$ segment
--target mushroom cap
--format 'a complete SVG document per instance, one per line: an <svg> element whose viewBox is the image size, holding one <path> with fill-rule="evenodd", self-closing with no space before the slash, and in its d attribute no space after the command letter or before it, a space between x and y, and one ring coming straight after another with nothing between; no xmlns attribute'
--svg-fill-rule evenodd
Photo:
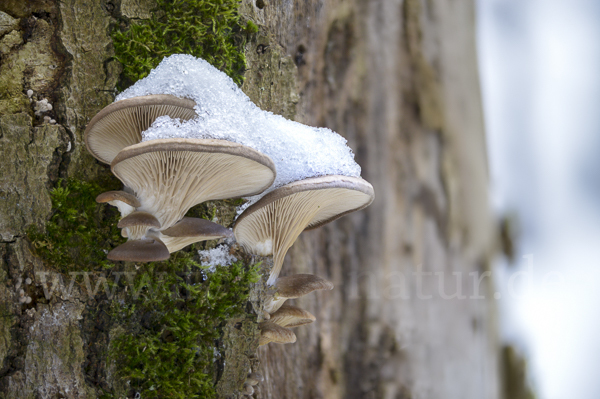
<svg viewBox="0 0 600 399"><path fill-rule="evenodd" d="M290 305L283 305L275 312L271 316L270 321L274 323L283 327L290 328L301 326L306 324L310 324L316 320L315 316L309 312L298 307Z"/></svg>
<svg viewBox="0 0 600 399"><path fill-rule="evenodd" d="M298 274L279 278L275 281L276 294L265 302L264 307L265 311L272 315L284 304L286 300L300 297L308 294L316 290L330 290L334 287L331 282L321 277L309 274Z"/></svg>
<svg viewBox="0 0 600 399"><path fill-rule="evenodd" d="M275 285L278 297L289 299L298 298L308 294L316 290L331 290L335 286L330 281L318 276L310 274L297 274L278 278Z"/></svg>
<svg viewBox="0 0 600 399"><path fill-rule="evenodd" d="M218 224L199 218L184 217L184 218L171 227L160 232L160 237L171 253L175 252L191 244L202 241L215 240L228 237L232 237L233 233L228 229Z"/></svg>
<svg viewBox="0 0 600 399"><path fill-rule="evenodd" d="M215 200L259 194L272 184L275 177L275 166L269 157L241 144L223 140L203 139L158 139L136 144L123 149L112 161L111 168L114 174L128 187L132 189L142 204L139 210L150 212L160 221L163 229L167 229L183 218L184 214L193 206L208 200Z"/></svg>
<svg viewBox="0 0 600 399"><path fill-rule="evenodd" d="M168 259L170 255L166 246L159 239L142 239L138 240L130 240L118 246L108 253L107 258L111 260L120 261L132 261L145 262L160 261Z"/></svg>
<svg viewBox="0 0 600 399"><path fill-rule="evenodd" d="M245 396L250 396L254 394L254 389L252 385L248 383L244 383L243 388L243 389Z"/></svg>
<svg viewBox="0 0 600 399"><path fill-rule="evenodd" d="M249 373L245 382L245 383L249 383L249 384L254 386L263 381L264 381L264 376L263 378L262 374L256 372L252 372L250 373Z"/></svg>
<svg viewBox="0 0 600 399"><path fill-rule="evenodd" d="M121 219L118 223L117 228L126 228L140 226L148 227L152 227L157 229L161 227L161 225L157 218L150 213L141 211L137 211L132 213Z"/></svg>
<svg viewBox="0 0 600 399"><path fill-rule="evenodd" d="M173 118L179 118L183 120L187 120L197 116L194 107L196 103L189 99L179 98L173 95L162 94L136 97L115 102L102 109L88 124L85 133L85 140L88 151L101 162L110 164L115 157L123 148L141 142L141 132L146 131L158 117L167 115Z"/></svg>
<svg viewBox="0 0 600 399"><path fill-rule="evenodd" d="M260 323L259 327L261 331L259 342L259 346L267 344L271 342L280 343L294 343L296 340L296 336L291 330L287 329L269 321L264 322Z"/></svg>
<svg viewBox="0 0 600 399"><path fill-rule="evenodd" d="M138 240L144 238L150 238L146 236L150 229L157 229L161 227L160 222L151 213L139 211L134 211L123 218L119 221L117 227L123 229L121 235L128 238L130 240Z"/></svg>
<svg viewBox="0 0 600 399"><path fill-rule="evenodd" d="M120 201L126 204L135 208L140 207L141 205L138 199L133 195L124 191L110 191L99 194L96 198L96 203L109 203L112 201Z"/></svg>
<svg viewBox="0 0 600 399"><path fill-rule="evenodd" d="M333 175L328 175L294 182L279 188L267 194L253 205L247 208L237 220L234 229L236 240L249 252L265 256L274 254L274 266L267 284L273 285L278 275L286 253L303 230L316 228L354 211L362 209L369 205L374 199L373 186L361 178Z"/></svg>
<svg viewBox="0 0 600 399"><path fill-rule="evenodd" d="M205 238L208 239L215 239L228 237L232 237L232 231L221 225L201 218L185 217L169 228L161 231L164 235L172 237L215 237L213 238Z"/></svg>

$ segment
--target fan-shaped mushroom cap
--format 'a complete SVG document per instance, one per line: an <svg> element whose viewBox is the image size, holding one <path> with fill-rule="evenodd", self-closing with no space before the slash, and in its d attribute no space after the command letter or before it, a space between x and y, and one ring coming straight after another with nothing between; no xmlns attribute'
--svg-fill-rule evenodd
<svg viewBox="0 0 600 399"><path fill-rule="evenodd" d="M250 396L254 394L254 389L252 385L248 383L244 383L243 388L243 389L245 396Z"/></svg>
<svg viewBox="0 0 600 399"><path fill-rule="evenodd" d="M138 199L133 195L124 191L110 191L99 194L96 198L96 203L107 203L113 206L117 207L122 217L126 216L132 212L141 205Z"/></svg>
<svg viewBox="0 0 600 399"><path fill-rule="evenodd" d="M264 381L264 376L263 378L262 374L254 372L250 372L252 373L249 373L245 382L253 386L254 386L263 381Z"/></svg>
<svg viewBox="0 0 600 399"><path fill-rule="evenodd" d="M296 340L296 336L291 330L287 329L269 321L264 322L260 323L259 327L261 331L259 342L259 346L267 344L271 342L280 343L294 343Z"/></svg>
<svg viewBox="0 0 600 399"><path fill-rule="evenodd" d="M291 328L300 326L314 322L316 319L314 315L307 311L295 306L289 305L283 305L275 312L271 316L270 321L282 327Z"/></svg>
<svg viewBox="0 0 600 399"><path fill-rule="evenodd" d="M159 229L161 225L157 218L148 212L136 211L119 220L117 227L121 228L126 230L126 236L131 240L138 240L146 237L147 231L152 228Z"/></svg>
<svg viewBox="0 0 600 399"><path fill-rule="evenodd" d="M134 240L130 240L118 246L108 253L107 258L111 260L122 261L134 261L143 262L160 261L168 259L170 255L166 246L159 239L138 239Z"/></svg>
<svg viewBox="0 0 600 399"><path fill-rule="evenodd" d="M316 290L330 290L334 288L333 283L319 276L308 274L298 274L282 277L277 279L275 284L276 292L274 296L266 300L264 307L266 312L272 314L280 308L287 299L299 298Z"/></svg>
<svg viewBox="0 0 600 399"><path fill-rule="evenodd" d="M233 233L228 229L218 224L199 218L184 217L184 218L171 227L159 232L161 241L163 241L171 253L178 251L188 245L201 241L214 240L233 236Z"/></svg>
<svg viewBox="0 0 600 399"><path fill-rule="evenodd" d="M89 152L96 158L102 162L110 164L114 158L123 148L141 142L141 132L148 129L153 122L160 116L166 116L187 120L197 116L194 108L196 104L193 100L179 98L171 95L160 94L136 97L119 101L109 105L102 110L88 123L85 133L85 141Z"/></svg>
<svg viewBox="0 0 600 399"><path fill-rule="evenodd" d="M265 256L274 254L274 266L267 284L273 285L280 271L285 255L300 233L306 229L313 229L336 219L348 213L365 208L373 201L374 195L373 187L361 178L333 175L302 180L286 185L267 194L257 202L245 210L235 223L234 232L237 241L249 252Z"/></svg>
<svg viewBox="0 0 600 399"><path fill-rule="evenodd" d="M112 171L125 185L133 190L142 204L139 210L151 212L160 222L164 230L172 226L193 206L204 201L238 197L258 194L271 185L275 177L275 166L269 157L243 145L223 140L201 139L159 139L136 144L123 149L114 159L111 165Z"/></svg>

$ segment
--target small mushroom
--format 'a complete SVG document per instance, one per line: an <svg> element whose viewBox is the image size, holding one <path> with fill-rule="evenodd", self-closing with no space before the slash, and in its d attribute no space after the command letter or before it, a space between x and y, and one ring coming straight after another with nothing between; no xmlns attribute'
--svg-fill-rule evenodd
<svg viewBox="0 0 600 399"><path fill-rule="evenodd" d="M329 290L333 289L333 284L329 281L323 278L309 274L297 274L294 275L278 278L275 285L276 292L273 296L266 300L265 309L273 318L273 313L279 309L287 299L292 299L301 297L310 293L316 290Z"/></svg>
<svg viewBox="0 0 600 399"><path fill-rule="evenodd" d="M253 373L249 373L245 382L253 386L254 386L263 381L264 381L264 377L260 373L252 372Z"/></svg>
<svg viewBox="0 0 600 399"><path fill-rule="evenodd" d="M245 395L250 396L254 394L254 387L247 383L244 383L243 387L243 391Z"/></svg>
<svg viewBox="0 0 600 399"><path fill-rule="evenodd" d="M157 230L160 229L161 225L157 218L150 213L141 211L135 211L119 221L117 227L127 230L127 236L131 240L146 238L146 234L149 229L153 228Z"/></svg>
<svg viewBox="0 0 600 399"><path fill-rule="evenodd" d="M156 231L161 227L160 222L151 214L147 212L135 211L119 221L118 227L124 229L128 238L127 242L118 246L108 253L107 257L111 260L126 261L134 261L145 262L165 260L169 258L170 254L165 244L159 239L147 232L152 229Z"/></svg>
<svg viewBox="0 0 600 399"><path fill-rule="evenodd" d="M159 239L165 243L171 254L191 244L202 241L214 240L233 236L232 231L220 225L201 218L184 217L184 218L171 227L159 232Z"/></svg>
<svg viewBox="0 0 600 399"><path fill-rule="evenodd" d="M196 102L170 95L161 94L136 97L115 102L102 109L88 124L85 133L85 141L89 152L96 158L102 162L110 164L114 158L123 148L141 142L141 132L148 129L153 122L160 116L167 116L184 120L188 120L196 116L194 108Z"/></svg>
<svg viewBox="0 0 600 399"><path fill-rule="evenodd" d="M107 203L116 207L117 207L123 218L136 210L135 209L141 206L139 200L133 195L124 191L109 191L101 194L96 197L96 203Z"/></svg>
<svg viewBox="0 0 600 399"><path fill-rule="evenodd" d="M270 321L282 327L291 328L300 326L314 322L316 319L314 315L307 311L295 306L289 305L283 305L275 312L271 316Z"/></svg>
<svg viewBox="0 0 600 399"><path fill-rule="evenodd" d="M275 177L275 166L269 157L243 145L223 140L199 139L159 139L140 143L124 148L113 160L111 166L112 171L125 185L133 190L142 205L138 210L152 213L160 222L163 229L167 229L179 221L192 206L207 201L253 195L261 192L271 185Z"/></svg>
<svg viewBox="0 0 600 399"><path fill-rule="evenodd" d="M169 258L170 254L165 244L159 240L150 238L151 239L146 239L130 240L118 246L108 253L107 258L111 260L120 261L127 261L148 262L165 260Z"/></svg>
<svg viewBox="0 0 600 399"><path fill-rule="evenodd" d="M318 227L351 212L365 208L373 201L374 196L373 187L362 178L332 175L297 181L274 190L246 209L235 223L234 232L237 241L249 252L264 256L273 255L274 265L268 281L268 285L274 284L281 269L285 255L302 231Z"/></svg>
<svg viewBox="0 0 600 399"><path fill-rule="evenodd" d="M265 345L271 342L280 343L294 343L296 340L296 336L291 330L287 329L269 321L263 322L259 325L261 332L259 340L259 346Z"/></svg>

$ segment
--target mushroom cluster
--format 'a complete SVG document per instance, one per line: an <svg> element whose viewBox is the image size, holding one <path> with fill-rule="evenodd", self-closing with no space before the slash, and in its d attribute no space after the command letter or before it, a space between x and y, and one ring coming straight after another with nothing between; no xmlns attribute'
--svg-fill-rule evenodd
<svg viewBox="0 0 600 399"><path fill-rule="evenodd" d="M144 262L166 260L170 254L196 242L231 237L231 230L204 219L183 217L190 208L205 201L240 197L259 194L271 185L275 177L275 167L270 158L249 147L224 140L202 139L169 139L141 142L141 132L146 129L160 116L190 118L195 115L193 101L182 99L168 95L150 95L115 102L102 110L90 121L84 135L89 152L102 162L110 164L112 172L124 183L124 190L106 192L97 197L97 202L113 205L119 209L122 218L118 225L127 241L107 254L111 260Z"/></svg>
<svg viewBox="0 0 600 399"><path fill-rule="evenodd" d="M320 277L304 274L278 278L286 253L302 231L316 228L354 211L365 208L373 201L374 195L373 187L367 182L360 178L336 175L310 178L288 184L267 194L243 212L237 220L234 229L235 239L249 252L264 256L273 255L274 263L267 284L274 287L274 293L268 297L263 309L270 317L268 321L261 323L260 346L270 342L283 343L293 343L297 339L289 328L311 323L316 319L311 313L293 306L282 306L286 300L303 296L313 291L334 288L332 283Z"/></svg>
<svg viewBox="0 0 600 399"><path fill-rule="evenodd" d="M111 165L112 172L123 182L124 190L102 193L96 201L118 207L121 216L118 226L128 241L109 252L108 259L145 262L168 259L169 254L195 242L233 237L248 253L273 257L273 266L267 282L269 295L264 305L264 321L260 325L261 335L259 344L295 342L296 337L291 329L314 321L316 317L307 311L285 303L288 299L299 298L316 290L333 289L333 283L309 273L279 277L285 256L302 231L314 229L354 211L367 207L374 199L374 187L360 177L360 167L354 161L353 154L342 137L327 129L312 128L260 110L228 78L205 62L189 56L166 57L152 74L120 95L117 101L100 111L89 123L85 135L86 148L100 161ZM203 201L256 196L235 222L233 231L215 223L184 216L190 208Z"/></svg>

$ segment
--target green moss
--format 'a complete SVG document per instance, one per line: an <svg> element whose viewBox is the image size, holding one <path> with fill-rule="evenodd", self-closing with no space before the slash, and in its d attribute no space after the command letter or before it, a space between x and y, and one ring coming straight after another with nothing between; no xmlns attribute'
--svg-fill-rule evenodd
<svg viewBox="0 0 600 399"><path fill-rule="evenodd" d="M118 375L128 383L129 387L144 398L215 398L215 377L217 373L215 359L217 342L223 334L222 329L228 319L245 315L245 305L249 294L250 284L259 280L258 266L246 267L241 261L228 267L217 267L213 273L204 273L199 264L195 262L191 253L177 252L166 262L150 263L145 267L146 271L135 278L134 291L139 296L128 304L113 301L113 315L127 331L115 339L111 347L111 357L116 362Z"/></svg>
<svg viewBox="0 0 600 399"><path fill-rule="evenodd" d="M53 210L44 232L33 225L28 231L28 236L34 247L37 255L43 258L49 266L60 272L65 273L72 271L86 271L112 267L113 263L106 258L106 252L125 241L121 236L117 225L120 215L115 207L97 204L94 200L98 194L106 191L118 189L120 183L115 179L106 178L102 183L80 181L76 179L60 180L50 192Z"/></svg>
<svg viewBox="0 0 600 399"><path fill-rule="evenodd" d="M147 75L166 56L178 53L189 54L202 58L229 75L240 85L243 80L243 74L246 67L243 45L247 34L258 32L258 28L252 21L242 25L238 12L239 0L158 0L156 9L152 10L152 15L149 20L128 24L124 21L123 28L114 30L112 34L116 57L123 65L121 89L125 88Z"/></svg>
<svg viewBox="0 0 600 399"><path fill-rule="evenodd" d="M246 306L251 284L259 280L258 265L250 266L241 261L227 267L218 267L211 273L205 271L197 261L197 250L205 247L207 243L199 243L172 254L170 260L139 265L134 269L132 264L106 260L107 252L124 241L117 226L120 215L114 206L95 203L95 197L102 192L118 188L121 184L112 177L98 183L71 179L59 181L50 193L53 211L44 231L33 227L27 232L36 252L49 266L62 273L110 268L115 272L135 272L135 277L121 279L117 282L108 281L112 292L118 292L112 299L110 325L117 326L124 332L110 343L109 357L116 364L116 374L132 391L139 392L143 398L196 398L215 397L215 387L219 358L215 363L215 352L227 321L233 318L242 318L254 322L256 316L246 315ZM230 200L195 207L189 212L198 217L214 218L217 208L222 212L235 209L240 200ZM120 393L104 392L102 398L121 397ZM0 319L9 317L8 313L0 310Z"/></svg>

